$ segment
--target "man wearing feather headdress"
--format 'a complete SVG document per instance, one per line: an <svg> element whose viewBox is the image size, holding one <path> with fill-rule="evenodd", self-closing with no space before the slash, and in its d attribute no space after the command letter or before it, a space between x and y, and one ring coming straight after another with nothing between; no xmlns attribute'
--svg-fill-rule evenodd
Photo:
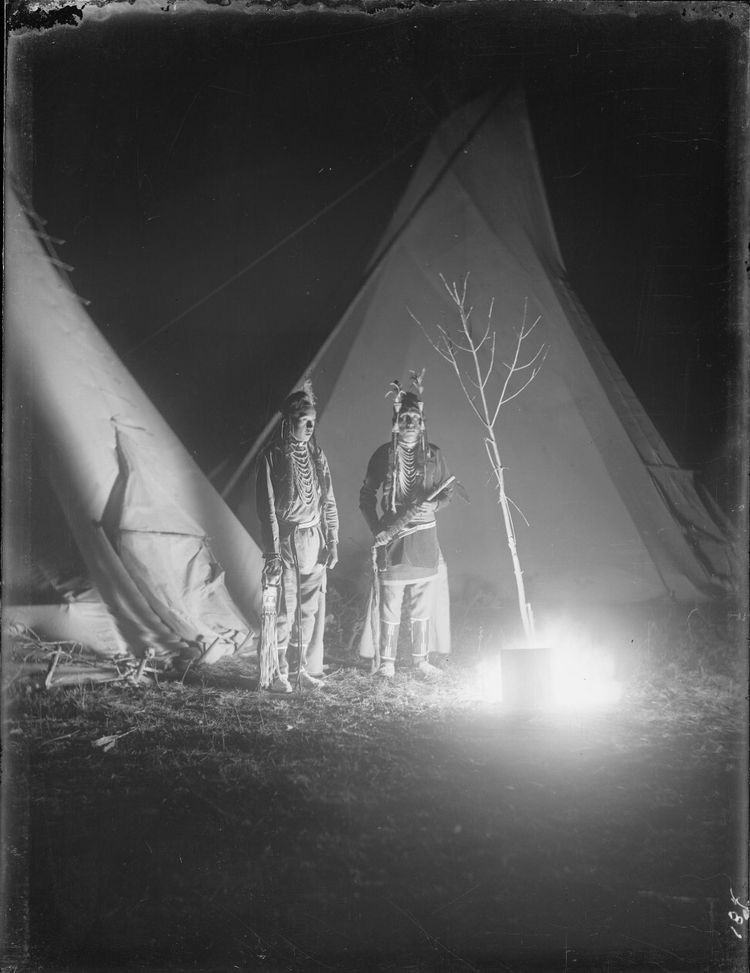
<svg viewBox="0 0 750 973"><path fill-rule="evenodd" d="M277 655L265 689L282 694L291 692L287 651L290 642L297 645L299 656L298 685L302 688L317 688L322 682L307 671L307 654L313 634L321 591L325 588L326 570L337 564L338 515L328 462L315 437L316 411L312 387L308 380L302 390L289 394L282 407L282 417L277 434L260 456L257 472L256 501L265 558L264 585L279 585L280 591L275 637Z"/></svg>
<svg viewBox="0 0 750 973"><path fill-rule="evenodd" d="M380 641L378 675L388 678L394 676L402 609L409 619L413 665L424 675L430 678L441 675L441 670L430 663L430 624L434 605L435 583L444 567L436 530L436 513L450 503L454 489L449 480L449 470L439 448L427 440L424 413L422 373L411 372L412 389L404 392L398 382L392 383L393 408L391 441L380 446L371 457L360 493L359 506L373 534L373 544L377 551L377 567Z"/></svg>

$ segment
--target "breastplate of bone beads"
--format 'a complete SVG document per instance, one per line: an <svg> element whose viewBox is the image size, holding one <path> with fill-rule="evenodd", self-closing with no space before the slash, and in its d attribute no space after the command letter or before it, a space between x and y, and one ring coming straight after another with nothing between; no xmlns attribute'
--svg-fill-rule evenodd
<svg viewBox="0 0 750 973"><path fill-rule="evenodd" d="M397 503L402 504L410 504L416 499L418 485L421 481L420 472L417 466L417 451L416 446L410 449L398 444L398 459L397 468L398 472L397 489Z"/></svg>
<svg viewBox="0 0 750 973"><path fill-rule="evenodd" d="M315 472L307 443L295 441L292 445L292 462L294 479L298 495L302 503L309 506L313 505L316 499L315 478Z"/></svg>

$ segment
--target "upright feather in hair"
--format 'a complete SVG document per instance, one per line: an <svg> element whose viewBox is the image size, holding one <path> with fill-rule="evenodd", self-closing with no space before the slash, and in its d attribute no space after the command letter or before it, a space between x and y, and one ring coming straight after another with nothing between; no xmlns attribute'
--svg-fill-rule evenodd
<svg viewBox="0 0 750 973"><path fill-rule="evenodd" d="M393 397L394 401L394 407L400 405L404 392L400 383L397 379L390 382L388 390L385 394L385 397Z"/></svg>
<svg viewBox="0 0 750 973"><path fill-rule="evenodd" d="M412 388L421 400L424 392L424 376L427 369L423 368L418 373L415 369L410 371L410 376Z"/></svg>
<svg viewBox="0 0 750 973"><path fill-rule="evenodd" d="M404 391L399 380L395 379L389 385L389 389L384 397L393 397L393 414L391 436L388 453L388 467L384 492L386 500L385 505L388 510L395 513L396 509L396 480L395 473L397 452L396 448L398 429L398 419L401 407Z"/></svg>
<svg viewBox="0 0 750 973"><path fill-rule="evenodd" d="M316 405L316 400L311 379L309 376L304 379L302 386L302 390L304 394L308 397L313 405Z"/></svg>

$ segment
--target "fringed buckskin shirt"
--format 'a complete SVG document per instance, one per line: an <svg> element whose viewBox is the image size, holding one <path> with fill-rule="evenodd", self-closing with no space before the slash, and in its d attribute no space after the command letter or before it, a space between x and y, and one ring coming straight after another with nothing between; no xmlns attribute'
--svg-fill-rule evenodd
<svg viewBox="0 0 750 973"><path fill-rule="evenodd" d="M339 519L328 462L321 449L309 443L305 444L312 470L312 490L308 500L302 496L296 482L291 454L281 443L272 443L262 452L258 466L256 484L256 501L261 531L264 554L280 553L280 543L289 536L296 526L310 526L319 522L327 546L338 545Z"/></svg>

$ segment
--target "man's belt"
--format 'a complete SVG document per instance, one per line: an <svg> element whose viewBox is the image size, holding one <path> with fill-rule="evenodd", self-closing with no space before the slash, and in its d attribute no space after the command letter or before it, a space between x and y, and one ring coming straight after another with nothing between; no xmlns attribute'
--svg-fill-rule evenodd
<svg viewBox="0 0 750 973"><path fill-rule="evenodd" d="M306 522L298 523L293 525L294 529L306 529L314 527L320 525L320 515L311 520Z"/></svg>
<svg viewBox="0 0 750 973"><path fill-rule="evenodd" d="M416 532L435 527L437 521L433 520L431 521L418 523L414 525L406 527L397 531L392 537L391 541L405 537Z"/></svg>

